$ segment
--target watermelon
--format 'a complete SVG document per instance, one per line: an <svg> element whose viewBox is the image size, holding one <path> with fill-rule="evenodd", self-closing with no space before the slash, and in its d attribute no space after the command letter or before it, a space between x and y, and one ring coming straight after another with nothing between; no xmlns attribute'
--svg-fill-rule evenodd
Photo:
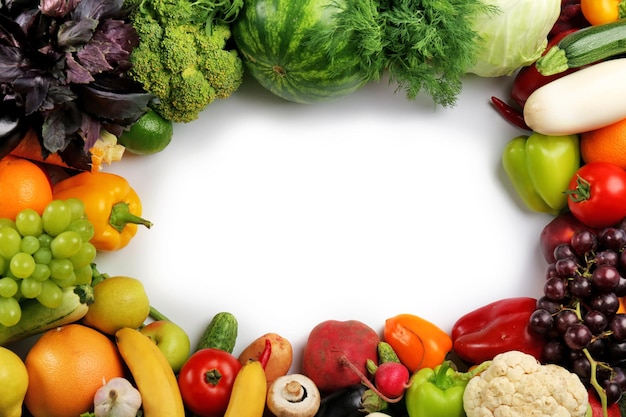
<svg viewBox="0 0 626 417"><path fill-rule="evenodd" d="M354 0L244 0L244 5L232 27L233 39L247 70L263 87L281 98L298 103L310 103L330 101L354 92L379 75L381 71L363 49L360 39L368 35L380 39L379 26L375 20L376 12L373 2L370 12L372 22L362 21L360 29L346 27L345 20L341 20L345 13L356 9ZM382 51L382 46L374 45L373 54ZM363 0L360 0L358 9L362 9Z"/></svg>

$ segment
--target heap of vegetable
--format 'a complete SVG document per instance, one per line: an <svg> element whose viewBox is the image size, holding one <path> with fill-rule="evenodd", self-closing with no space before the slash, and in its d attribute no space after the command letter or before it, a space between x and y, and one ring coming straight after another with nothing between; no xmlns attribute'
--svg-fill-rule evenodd
<svg viewBox="0 0 626 417"><path fill-rule="evenodd" d="M197 118L200 111L216 99L229 97L241 84L243 75L243 65L236 51L227 47L227 42L231 35L229 24L235 19L241 6L240 0L216 2L212 0L191 1L187 0L128 0L133 3L134 9L130 16L131 22L139 34L140 44L133 50L130 60L132 64L131 76L159 99L152 107L163 117L174 122L189 122Z"/></svg>
<svg viewBox="0 0 626 417"><path fill-rule="evenodd" d="M427 92L437 105L450 106L454 104L462 86L461 80L475 60L479 51L479 36L468 17L481 13L488 13L496 9L478 0L399 0L343 0L339 1L319 0L245 0L242 11L233 26L233 37L249 71L263 86L282 98L297 102L307 103L331 100L350 93L371 80L378 80L384 72L413 100L421 90Z"/></svg>
<svg viewBox="0 0 626 417"><path fill-rule="evenodd" d="M16 2L2 2L0 9L0 99L3 118L16 125L35 127L44 159L57 152L71 168L89 170L91 163L89 152L104 129L117 136L144 113L153 97L127 76L130 52L138 42L137 34L131 25L127 23L121 0L83 0L79 2L69 2L62 0L28 0ZM23 134L3 136L0 157L8 154L19 144Z"/></svg>

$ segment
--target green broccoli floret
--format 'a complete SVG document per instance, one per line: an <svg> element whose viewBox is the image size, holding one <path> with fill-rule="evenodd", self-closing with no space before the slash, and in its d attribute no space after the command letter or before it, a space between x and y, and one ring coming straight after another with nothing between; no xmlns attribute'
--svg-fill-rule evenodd
<svg viewBox="0 0 626 417"><path fill-rule="evenodd" d="M239 88L243 79L243 64L236 51L226 47L231 35L229 24L219 20L207 20L200 22L188 18L186 11L174 11L173 6L182 4L191 5L187 0L141 0L140 5L131 16L131 21L139 36L141 43L132 51L130 59L132 64L130 74L134 79L142 84L145 90L155 95L158 99L152 107L163 117L174 122L188 122L196 119L201 111L214 100L228 97Z"/></svg>

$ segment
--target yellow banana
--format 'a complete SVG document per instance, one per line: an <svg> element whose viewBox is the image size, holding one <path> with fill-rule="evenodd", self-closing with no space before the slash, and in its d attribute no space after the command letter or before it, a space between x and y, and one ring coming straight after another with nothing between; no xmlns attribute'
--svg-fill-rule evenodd
<svg viewBox="0 0 626 417"><path fill-rule="evenodd" d="M264 369L259 361L251 361L244 365L236 376L231 395L224 417L262 417L264 413L267 389L267 384Z"/></svg>
<svg viewBox="0 0 626 417"><path fill-rule="evenodd" d="M185 412L181 395L175 375L170 365L165 357L154 342L136 329L128 328L122 328L115 333L118 350L130 371L141 395L143 404L143 412L146 417L185 417Z"/></svg>

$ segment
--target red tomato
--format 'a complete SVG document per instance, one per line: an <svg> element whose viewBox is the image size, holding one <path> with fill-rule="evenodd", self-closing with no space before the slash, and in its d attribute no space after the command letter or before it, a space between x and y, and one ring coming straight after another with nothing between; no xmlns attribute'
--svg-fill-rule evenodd
<svg viewBox="0 0 626 417"><path fill-rule="evenodd" d="M573 177L568 188L568 206L573 215L584 224L597 228L607 227L615 225L626 217L626 170L616 165L605 162L592 162L582 166Z"/></svg>
<svg viewBox="0 0 626 417"><path fill-rule="evenodd" d="M241 368L241 364L236 357L225 351L212 348L206 348L193 353L185 363L178 374L178 382L184 404L193 414L199 417L221 417L225 413L232 390L235 378Z"/></svg>

